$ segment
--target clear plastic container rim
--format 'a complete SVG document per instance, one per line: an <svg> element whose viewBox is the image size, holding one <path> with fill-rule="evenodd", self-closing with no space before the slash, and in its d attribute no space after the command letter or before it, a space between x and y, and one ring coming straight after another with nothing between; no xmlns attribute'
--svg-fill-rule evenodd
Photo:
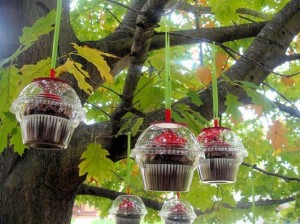
<svg viewBox="0 0 300 224"><path fill-rule="evenodd" d="M172 122L160 121L156 121L158 122L154 122L150 123L150 126L149 127L153 126L157 126L163 128L171 128L179 126L187 127L187 124L178 122Z"/></svg>
<svg viewBox="0 0 300 224"><path fill-rule="evenodd" d="M227 127L219 126L215 127L207 127L202 129L202 131L213 130L213 129L218 130L226 130L231 131L231 129Z"/></svg>
<svg viewBox="0 0 300 224"><path fill-rule="evenodd" d="M34 79L33 78L33 82L37 82L43 80L49 80L61 82L65 84L70 85L65 81L63 80L58 78L44 77L39 77Z"/></svg>

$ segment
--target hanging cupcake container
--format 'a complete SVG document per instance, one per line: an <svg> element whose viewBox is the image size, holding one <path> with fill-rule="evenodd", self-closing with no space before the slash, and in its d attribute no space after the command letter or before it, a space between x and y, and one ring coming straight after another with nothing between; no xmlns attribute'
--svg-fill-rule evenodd
<svg viewBox="0 0 300 224"><path fill-rule="evenodd" d="M196 217L196 214L192 206L188 201L176 199L174 199L169 201L165 202L159 214L164 221L165 224L192 224Z"/></svg>
<svg viewBox="0 0 300 224"><path fill-rule="evenodd" d="M235 183L239 167L243 160L248 154L246 150L237 135L228 128L222 127L214 127L204 128L198 137L198 141L200 145L201 153L201 157L199 161L199 165L198 170L200 178L203 183L214 183L218 184L227 183Z"/></svg>
<svg viewBox="0 0 300 224"><path fill-rule="evenodd" d="M165 122L167 123L156 123L151 125L142 133L138 139L134 149L132 151L131 155L136 161L140 168L142 174L145 190L160 191L188 191L191 183L194 171L198 165L200 154L199 148L196 137L193 134L186 126L182 124Z"/></svg>
<svg viewBox="0 0 300 224"><path fill-rule="evenodd" d="M72 88L62 80L55 78L37 78L32 83L25 87L18 97L13 103L11 107L11 111L16 114L17 119L20 123L22 136L23 140L23 144L33 148L50 149L54 149L58 150L67 148L73 132L83 118L85 114L78 96Z"/></svg>
<svg viewBox="0 0 300 224"><path fill-rule="evenodd" d="M116 223L117 224L139 224L147 213L147 211L143 202L138 196L130 195L122 195L117 197L114 201L112 206L110 210L110 214L115 217Z"/></svg>

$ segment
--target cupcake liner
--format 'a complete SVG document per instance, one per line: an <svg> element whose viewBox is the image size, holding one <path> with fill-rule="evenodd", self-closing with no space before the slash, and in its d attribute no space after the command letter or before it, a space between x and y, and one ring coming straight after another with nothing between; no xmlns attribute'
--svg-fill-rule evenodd
<svg viewBox="0 0 300 224"><path fill-rule="evenodd" d="M198 172L201 180L204 183L219 183L217 184L226 183L234 183L236 180L236 178L238 171L240 163L239 160L235 159L221 158L216 158L212 159L200 159L200 163L198 168Z"/></svg>
<svg viewBox="0 0 300 224"><path fill-rule="evenodd" d="M192 220L179 220L175 221L166 219L165 222L165 224L184 224L182 223L187 224L192 224Z"/></svg>
<svg viewBox="0 0 300 224"><path fill-rule="evenodd" d="M116 224L140 224L141 220L141 216L138 218L125 218L116 216Z"/></svg>
<svg viewBox="0 0 300 224"><path fill-rule="evenodd" d="M145 164L145 166L141 167L141 171L143 179L144 185L145 190L162 191L189 191L193 175L194 166L188 165L164 164Z"/></svg>
<svg viewBox="0 0 300 224"><path fill-rule="evenodd" d="M21 126L21 131L23 140L23 144L27 145L34 148L51 149L58 149L58 150L67 148L73 132L74 128L67 119L50 115L38 114L36 115L30 115L24 116L23 120L20 122Z"/></svg>

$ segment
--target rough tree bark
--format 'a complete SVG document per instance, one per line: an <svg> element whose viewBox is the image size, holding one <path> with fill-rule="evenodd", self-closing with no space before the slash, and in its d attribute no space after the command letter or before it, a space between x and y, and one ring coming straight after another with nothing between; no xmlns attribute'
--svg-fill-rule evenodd
<svg viewBox="0 0 300 224"><path fill-rule="evenodd" d="M62 152L41 151L32 149L26 151L22 157L15 155L11 148L7 148L0 156L0 223L10 224L23 223L70 223L73 202L79 185L83 182L84 178L78 176L78 166L81 154L89 143L97 136L99 141L111 154L111 159L115 161L124 156L126 139L122 136L116 137L104 137L112 136L118 131L116 127L120 126L122 115L131 108L132 96L135 86L139 79L140 69L138 65L142 65L149 49L163 48L163 35L154 33L154 26L161 16L163 6L167 1L155 0L146 1L134 0L131 6L146 13L140 15L130 12L124 18L124 23L133 30L120 27L115 33L101 41L84 43L121 57L130 55L128 77L124 90L126 96L115 113L111 122L101 123L89 126L82 123L76 130L69 148ZM242 58L225 74L232 79L250 81L259 84L278 64L282 63L282 58L294 35L300 31L300 2L295 0L290 3L268 23L262 23L217 29L213 33L208 29L178 32L170 38L172 45L196 43L200 40L189 36L195 36L220 42L220 43L237 39L258 36L245 54L246 58L252 58L261 65L251 63L248 59ZM0 46L4 51L1 57L9 56L17 47L17 37L21 32L23 26L29 25L55 7L55 1L0 0L1 41ZM51 55L51 35L47 35L40 40L17 61L21 64L34 63L41 59ZM68 17L68 7L69 1L64 1L64 17L62 24L59 48L61 55L71 51L70 43L75 42L79 43L71 29ZM199 93L204 105L197 108L187 99L181 100L195 109L206 118L211 119L211 105L210 88ZM241 101L248 101L242 89L230 86L220 85L220 96L224 96L227 91L239 96ZM146 116L145 124L163 118L163 111L157 111ZM92 78L95 89L101 82L96 74ZM220 97L220 112L224 111L224 98ZM117 65L117 61L107 61L112 69ZM76 82L69 77L64 77L70 80L72 86L76 89ZM260 65L266 66L269 70L263 69ZM86 97L82 92L78 92L82 97Z"/></svg>

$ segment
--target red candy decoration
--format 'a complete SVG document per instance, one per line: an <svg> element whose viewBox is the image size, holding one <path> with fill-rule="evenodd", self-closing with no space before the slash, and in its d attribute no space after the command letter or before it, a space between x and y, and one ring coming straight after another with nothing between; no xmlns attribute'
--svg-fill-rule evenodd
<svg viewBox="0 0 300 224"><path fill-rule="evenodd" d="M124 198L122 202L119 206L120 209L129 210L135 209L134 208L134 204L129 200L125 198Z"/></svg>
<svg viewBox="0 0 300 224"><path fill-rule="evenodd" d="M182 215L187 213L187 208L182 204L177 204L172 208L170 209L172 210L170 210L172 214L180 214Z"/></svg>
<svg viewBox="0 0 300 224"><path fill-rule="evenodd" d="M168 146L169 145L178 145L182 146L188 141L184 138L179 137L176 133L175 133L171 130L166 130L158 136L153 139L154 143L158 145Z"/></svg>

